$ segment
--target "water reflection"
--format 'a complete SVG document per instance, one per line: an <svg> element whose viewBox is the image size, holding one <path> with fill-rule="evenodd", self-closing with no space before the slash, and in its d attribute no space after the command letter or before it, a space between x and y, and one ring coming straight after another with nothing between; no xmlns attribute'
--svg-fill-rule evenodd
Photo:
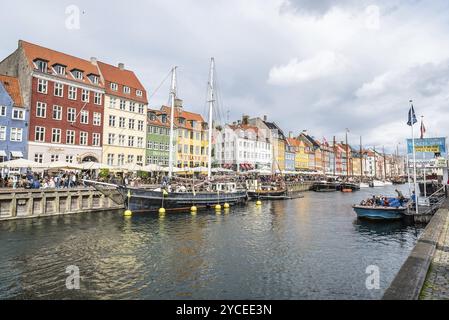
<svg viewBox="0 0 449 320"><path fill-rule="evenodd" d="M213 210L201 210L195 215L183 213L160 215L138 214L126 219L120 212L76 215L35 220L15 221L0 223L0 298L96 299L294 299L379 298L402 264L422 231L422 227L404 222L373 223L357 219L351 207L374 190L367 190L351 195L336 193L331 194L307 193L304 198L287 201L264 201L261 207L250 202L246 207L233 207L218 214ZM382 290L373 293L365 289L366 267L373 263L382 269ZM65 289L66 269L70 265L78 265L81 273L81 291L69 291ZM382 190L388 194L392 190Z"/></svg>

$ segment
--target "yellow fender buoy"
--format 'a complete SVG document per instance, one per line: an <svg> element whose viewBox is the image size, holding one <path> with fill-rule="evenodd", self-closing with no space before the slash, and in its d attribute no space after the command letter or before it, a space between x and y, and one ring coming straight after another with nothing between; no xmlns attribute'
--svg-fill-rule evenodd
<svg viewBox="0 0 449 320"><path fill-rule="evenodd" d="M230 207L231 206L227 203L224 204L224 209L229 209Z"/></svg>
<svg viewBox="0 0 449 320"><path fill-rule="evenodd" d="M132 211L131 210L127 210L124 212L124 216L127 217L133 216L132 215Z"/></svg>
<svg viewBox="0 0 449 320"><path fill-rule="evenodd" d="M215 210L220 211L221 211L221 207L222 209L221 205L217 204L215 207Z"/></svg>
<svg viewBox="0 0 449 320"><path fill-rule="evenodd" d="M159 214L165 214L166 212L165 208L160 208L159 210Z"/></svg>
<svg viewBox="0 0 449 320"><path fill-rule="evenodd" d="M256 203L257 206L261 206L262 204L262 203L259 199Z"/></svg>
<svg viewBox="0 0 449 320"><path fill-rule="evenodd" d="M191 208L191 212L194 213L195 213L199 210L198 209L196 206L192 206Z"/></svg>

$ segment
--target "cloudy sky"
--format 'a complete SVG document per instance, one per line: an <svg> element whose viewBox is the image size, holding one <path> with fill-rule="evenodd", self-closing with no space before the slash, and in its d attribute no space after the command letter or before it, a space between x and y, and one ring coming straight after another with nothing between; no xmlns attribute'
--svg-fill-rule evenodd
<svg viewBox="0 0 449 320"><path fill-rule="evenodd" d="M352 0L220 0L76 1L55 1L51 0L31 1L16 0L2 3L2 26L10 26L0 34L0 58L5 57L17 47L17 40L22 39L85 58L95 57L113 64L121 62L136 72L152 97L149 106L155 108L168 101L168 81L155 91L174 65L179 66L178 92L187 109L206 114L206 87L210 56L216 58L222 120L237 120L244 113L253 116L267 116L281 126L287 134L290 130L297 134L306 128L314 137L343 140L345 128L350 128L350 141L356 145L361 134L366 144L393 148L411 132L406 125L409 100L413 98L417 116L423 116L429 136L446 136L449 118L449 40L449 3L445 1L395 0L376 1ZM80 10L79 29L74 21L70 5L75 5Z"/></svg>

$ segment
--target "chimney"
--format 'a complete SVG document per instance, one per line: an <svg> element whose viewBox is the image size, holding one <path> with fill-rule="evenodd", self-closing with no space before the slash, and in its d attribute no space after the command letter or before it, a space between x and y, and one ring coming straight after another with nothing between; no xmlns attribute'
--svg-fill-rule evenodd
<svg viewBox="0 0 449 320"><path fill-rule="evenodd" d="M290 139L293 138L293 132L291 131L289 131L289 137Z"/></svg>
<svg viewBox="0 0 449 320"><path fill-rule="evenodd" d="M175 108L182 108L183 106L183 100L178 98L175 98Z"/></svg>
<svg viewBox="0 0 449 320"><path fill-rule="evenodd" d="M125 67L124 63L118 63L118 68L123 71L125 68Z"/></svg>
<svg viewBox="0 0 449 320"><path fill-rule="evenodd" d="M97 65L97 61L98 61L96 57L91 57L90 60L92 64L96 66Z"/></svg>
<svg viewBox="0 0 449 320"><path fill-rule="evenodd" d="M268 120L267 115L263 115L265 116L263 117L264 121L267 121Z"/></svg>
<svg viewBox="0 0 449 320"><path fill-rule="evenodd" d="M242 124L244 125L248 125L249 123L249 116L247 115L243 115L242 118Z"/></svg>

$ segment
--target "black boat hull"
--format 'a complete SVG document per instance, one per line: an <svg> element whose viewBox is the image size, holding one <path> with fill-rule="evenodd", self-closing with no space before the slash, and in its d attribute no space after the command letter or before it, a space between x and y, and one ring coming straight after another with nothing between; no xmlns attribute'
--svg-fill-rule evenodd
<svg viewBox="0 0 449 320"><path fill-rule="evenodd" d="M258 200L271 199L271 198L275 199L279 198L286 197L288 191L284 190L274 190L272 191L248 191L248 196L250 200Z"/></svg>
<svg viewBox="0 0 449 320"><path fill-rule="evenodd" d="M158 212L160 208L164 208L167 211L189 211L193 205L198 208L213 207L219 204L222 205L226 203L232 206L245 203L248 199L247 191L242 191L227 193L199 192L195 194L189 192L183 193L171 193L164 195L163 191L156 191L141 189L124 189L125 195L127 199L126 204L127 208L134 212Z"/></svg>

